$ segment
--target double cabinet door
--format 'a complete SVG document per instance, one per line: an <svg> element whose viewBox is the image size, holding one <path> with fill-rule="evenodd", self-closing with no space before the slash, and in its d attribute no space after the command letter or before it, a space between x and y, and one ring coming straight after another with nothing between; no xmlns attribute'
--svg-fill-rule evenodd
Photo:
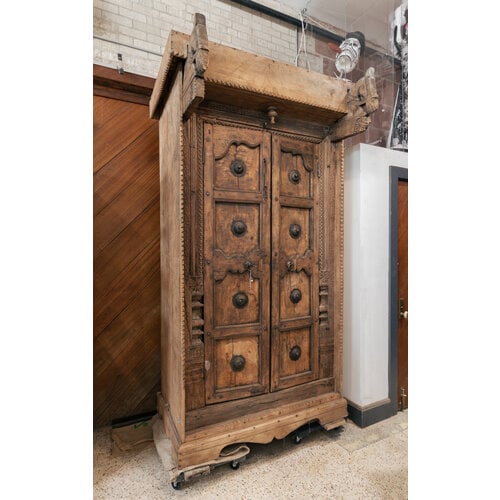
<svg viewBox="0 0 500 500"><path fill-rule="evenodd" d="M204 123L204 259L206 404L247 397L287 388L318 379L318 299L318 187L317 144L303 139L273 133L269 131Z"/></svg>

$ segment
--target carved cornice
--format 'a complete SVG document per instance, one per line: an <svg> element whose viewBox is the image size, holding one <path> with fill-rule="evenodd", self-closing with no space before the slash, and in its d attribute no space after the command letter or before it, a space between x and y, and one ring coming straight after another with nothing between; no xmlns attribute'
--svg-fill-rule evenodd
<svg viewBox="0 0 500 500"><path fill-rule="evenodd" d="M157 78L150 99L150 117L156 119L160 118L163 107L168 97L170 87L174 79L173 76L178 62L187 58L188 52L188 38L185 34L172 30L169 36L161 63Z"/></svg>
<svg viewBox="0 0 500 500"><path fill-rule="evenodd" d="M208 41L205 18L202 14L195 14L195 24L191 36L172 30L167 43L150 103L150 113L152 118L159 118L168 95L173 74L178 62L184 63L183 108L185 119L204 98L231 105L235 96L239 96L241 108L248 102L248 107L276 106L281 103L286 109L283 115L300 119L307 108L321 117L321 122L331 125L348 112L346 96L351 86L349 82L333 78L329 76L248 52Z"/></svg>
<svg viewBox="0 0 500 500"><path fill-rule="evenodd" d="M223 88L240 91L249 98L256 96L278 102L285 102L330 113L333 122L331 140L337 142L366 130L371 122L370 115L378 109L379 100L376 88L373 68L368 69L363 78L353 84L317 73L309 72L297 67L219 44L208 41L205 17L196 13L194 27L191 36L174 31L169 36L157 79L150 99L150 117L159 118L170 89L170 85L178 62L182 61L184 65L183 108L184 117L187 118L205 98L205 89L207 85L220 97L224 96ZM213 56L213 61L209 66L209 51ZM231 101L229 94L225 99Z"/></svg>
<svg viewBox="0 0 500 500"><path fill-rule="evenodd" d="M276 91L271 91L264 89L260 86L245 84L229 79L219 79L209 76L204 79L209 84L219 87L225 87L246 92L250 94L259 95L268 98L272 101L276 100L289 102L293 104L298 104L307 107L314 107L319 108L336 113L345 113L345 109L343 105L331 106L324 102L320 106L317 101L310 99L302 99L298 97L289 95L285 96L280 92ZM317 73L317 75L321 75L321 73Z"/></svg>

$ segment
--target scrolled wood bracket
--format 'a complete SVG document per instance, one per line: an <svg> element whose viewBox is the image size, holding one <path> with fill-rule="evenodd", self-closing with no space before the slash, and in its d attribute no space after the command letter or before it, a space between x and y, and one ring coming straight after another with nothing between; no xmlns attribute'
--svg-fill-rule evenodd
<svg viewBox="0 0 500 500"><path fill-rule="evenodd" d="M370 67L362 78L347 90L346 96L348 113L343 117L334 125L331 137L332 142L336 142L365 131L371 123L370 115L378 109L379 105L379 98L376 87L374 68Z"/></svg>
<svg viewBox="0 0 500 500"><path fill-rule="evenodd" d="M184 68L183 93L183 112L185 118L189 117L203 99L205 95L205 87L204 74L208 66L209 59L208 40L206 25L206 20L204 14L195 13L194 25L188 45L187 57Z"/></svg>
<svg viewBox="0 0 500 500"><path fill-rule="evenodd" d="M309 276L313 275L312 274L312 269L314 265L314 253L309 249L302 255L287 255L283 253L280 257L279 264L279 274L281 279L288 273L292 272L299 273L303 271Z"/></svg>

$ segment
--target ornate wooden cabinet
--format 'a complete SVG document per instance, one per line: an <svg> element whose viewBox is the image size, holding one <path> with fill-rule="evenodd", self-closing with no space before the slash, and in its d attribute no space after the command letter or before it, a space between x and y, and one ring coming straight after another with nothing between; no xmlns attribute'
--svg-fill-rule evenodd
<svg viewBox="0 0 500 500"><path fill-rule="evenodd" d="M158 408L179 469L216 459L227 444L264 442L283 437L306 423L317 421L328 430L344 423L347 402L342 398L343 138L365 130L378 103L372 71L356 84L329 77L207 41L204 16L197 14L192 35L171 32L150 102L151 116L160 119L161 257L162 287L162 377Z"/></svg>

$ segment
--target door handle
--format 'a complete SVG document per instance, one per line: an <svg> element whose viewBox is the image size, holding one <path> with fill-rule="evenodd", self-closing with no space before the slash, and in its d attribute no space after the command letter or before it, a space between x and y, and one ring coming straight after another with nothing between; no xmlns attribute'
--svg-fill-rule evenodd
<svg viewBox="0 0 500 500"><path fill-rule="evenodd" d="M409 311L405 310L404 303L404 298L401 297L399 300L399 318L402 319L408 319L408 312Z"/></svg>
<svg viewBox="0 0 500 500"><path fill-rule="evenodd" d="M249 261L245 261L244 263L244 267L245 271L249 273L249 285L250 291L252 288L252 284L254 280L253 281L252 274L252 268L256 265Z"/></svg>

